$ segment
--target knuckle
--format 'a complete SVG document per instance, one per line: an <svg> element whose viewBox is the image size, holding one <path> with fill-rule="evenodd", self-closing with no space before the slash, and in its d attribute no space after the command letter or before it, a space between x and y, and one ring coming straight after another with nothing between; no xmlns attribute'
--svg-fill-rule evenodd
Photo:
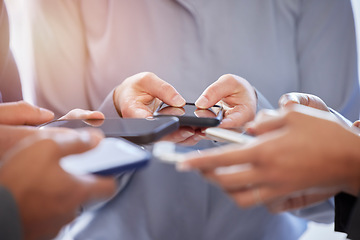
<svg viewBox="0 0 360 240"><path fill-rule="evenodd" d="M300 117L301 117L300 113L294 110L288 110L290 111L286 111L284 115L284 119L288 122L291 122L299 118Z"/></svg>
<svg viewBox="0 0 360 240"><path fill-rule="evenodd" d="M156 77L156 75L154 73L150 72L143 72L141 73L142 77L140 78L147 79L152 79Z"/></svg>

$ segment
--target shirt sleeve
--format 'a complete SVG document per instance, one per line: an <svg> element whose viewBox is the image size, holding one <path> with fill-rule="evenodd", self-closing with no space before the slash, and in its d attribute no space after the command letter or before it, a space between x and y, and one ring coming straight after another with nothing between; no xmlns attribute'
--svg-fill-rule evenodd
<svg viewBox="0 0 360 240"><path fill-rule="evenodd" d="M119 115L114 104L113 99L114 90L107 95L107 96L101 105L97 110L103 112L106 118L116 117L119 117Z"/></svg>
<svg viewBox="0 0 360 240"><path fill-rule="evenodd" d="M12 195L7 189L0 185L0 235L2 240L19 240L23 239L22 234L22 229L21 225L20 216L15 200Z"/></svg>
<svg viewBox="0 0 360 240"><path fill-rule="evenodd" d="M310 93L318 96L325 101L328 106L334 109L351 121L353 121L359 118L360 95L359 88L357 54L354 18L350 0L300 0L300 11L297 20L297 56L299 68L299 89L301 92Z"/></svg>

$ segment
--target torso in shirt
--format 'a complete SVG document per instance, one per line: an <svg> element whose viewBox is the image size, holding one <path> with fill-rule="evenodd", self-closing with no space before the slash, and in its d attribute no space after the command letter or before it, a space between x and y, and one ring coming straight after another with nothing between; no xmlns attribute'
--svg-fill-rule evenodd
<svg viewBox="0 0 360 240"><path fill-rule="evenodd" d="M297 1L265 1L261 0L211 1L176 1L172 0L162 1L157 0L115 1L109 0L106 5L101 1L83 1L82 10L90 58L89 63L91 85L89 87L92 96L101 96L95 105L99 104L110 90L126 78L134 74L145 71L153 72L166 81L170 83L189 101L193 101L212 83L222 75L228 73L236 74L245 78L256 87L275 104L278 98L286 89L297 88L296 48L295 44L296 28Z"/></svg>

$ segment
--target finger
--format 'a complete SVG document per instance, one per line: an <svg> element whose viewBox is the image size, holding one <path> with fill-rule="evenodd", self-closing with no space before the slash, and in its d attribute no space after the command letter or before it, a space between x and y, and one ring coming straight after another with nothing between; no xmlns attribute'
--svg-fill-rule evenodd
<svg viewBox="0 0 360 240"><path fill-rule="evenodd" d="M186 161L178 163L177 169L181 171L188 171L194 169L207 170L214 169L218 167L236 165L236 164L253 163L257 158L258 151L257 147L252 145L241 146L234 144L233 145L221 148L212 149L200 152L202 154L189 154Z"/></svg>
<svg viewBox="0 0 360 240"><path fill-rule="evenodd" d="M263 204L266 204L273 200L278 198L279 199L286 195L277 189L268 185L260 185L258 186L254 186L250 188L244 188L240 190L236 191L228 191L228 193L235 201L239 206L244 207L251 207Z"/></svg>
<svg viewBox="0 0 360 240"><path fill-rule="evenodd" d="M233 198L236 203L241 207L247 208L260 205L261 204L263 204L263 199L261 191L261 188L244 188L243 190L235 191L229 191L227 192L231 198Z"/></svg>
<svg viewBox="0 0 360 240"><path fill-rule="evenodd" d="M357 128L359 128L360 130L360 120L358 120L354 122L352 126L352 127Z"/></svg>
<svg viewBox="0 0 360 240"><path fill-rule="evenodd" d="M91 129L72 130L64 131L62 130L56 131L56 129L52 129L52 131L42 131L38 137L38 138L47 140L48 138L50 146L48 147L53 147L53 155L59 159L63 157L71 154L75 154L84 152L93 148L103 139L103 134L100 130L89 128Z"/></svg>
<svg viewBox="0 0 360 240"><path fill-rule="evenodd" d="M104 114L98 111L92 111L80 109L73 109L65 115L58 120L79 119L105 119L105 118Z"/></svg>
<svg viewBox="0 0 360 240"><path fill-rule="evenodd" d="M34 134L38 131L38 129L33 127L23 126L18 126L0 125L0 133L1 131L0 140L0 158L10 149L17 145L21 140Z"/></svg>
<svg viewBox="0 0 360 240"><path fill-rule="evenodd" d="M54 113L46 109L37 107L23 101L18 101L20 102L4 103L0 104L0 124L19 125L38 125L50 121L54 118Z"/></svg>
<svg viewBox="0 0 360 240"><path fill-rule="evenodd" d="M266 204L266 205L269 210L270 211L274 213L278 213L286 211L294 210L318 203L330 198L331 197L335 195L335 193L329 193L325 194L304 194L296 196L293 196L290 194L287 196L282 197L278 199L273 200Z"/></svg>
<svg viewBox="0 0 360 240"><path fill-rule="evenodd" d="M219 126L219 127L226 128L237 128L242 126L247 122L253 119L254 117L255 112L248 108L248 106L244 105L238 105L233 108L226 111L225 114L224 118Z"/></svg>
<svg viewBox="0 0 360 240"><path fill-rule="evenodd" d="M227 191L232 191L245 188L249 186L257 185L262 183L261 175L255 169L251 169L246 171L240 171L236 173L228 174L218 174L218 169L216 169L213 174L207 174L206 177L210 180L216 183L221 186L221 187Z"/></svg>
<svg viewBox="0 0 360 240"><path fill-rule="evenodd" d="M159 77L152 73L140 73L143 75L139 77L143 80L140 83L141 89L142 89L150 95L161 100L169 105L177 107L181 107L185 105L185 101L182 97L176 90L175 88L168 83L161 79Z"/></svg>
<svg viewBox="0 0 360 240"><path fill-rule="evenodd" d="M230 103L231 105L246 104L249 102L253 102L256 109L256 95L254 90L248 82L244 79L235 75L227 74L222 76L215 82L208 87L201 95L195 103L198 108L207 108L211 107L224 98L228 98L227 103Z"/></svg>
<svg viewBox="0 0 360 240"><path fill-rule="evenodd" d="M282 127L286 124L286 119L284 116L284 114L280 114L279 112L272 110L261 110L256 117L255 121L247 123L245 128L248 133L255 135L259 135L278 129Z"/></svg>
<svg viewBox="0 0 360 240"><path fill-rule="evenodd" d="M281 107L285 107L289 106L293 104L298 104L314 108L325 111L329 111L327 106L323 100L318 97L314 95L302 93L292 92L293 93L288 93L283 95L279 100L279 106Z"/></svg>
<svg viewBox="0 0 360 240"><path fill-rule="evenodd" d="M147 106L140 102L137 102L137 101L130 104L126 107L123 107L122 110L122 117L127 118L145 118L152 117L153 115L153 111L147 107Z"/></svg>

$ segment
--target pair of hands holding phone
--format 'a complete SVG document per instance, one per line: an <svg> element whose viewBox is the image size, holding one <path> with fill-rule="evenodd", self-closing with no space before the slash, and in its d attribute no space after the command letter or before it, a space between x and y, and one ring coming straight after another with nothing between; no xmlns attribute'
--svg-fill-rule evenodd
<svg viewBox="0 0 360 240"><path fill-rule="evenodd" d="M183 107L186 102L173 86L158 77L152 73L145 72L134 75L128 78L114 90L114 105L123 118L142 118L151 117L162 101L169 105L177 107ZM226 128L232 128L241 126L255 117L257 105L257 98L254 88L244 79L234 75L227 74L222 76L205 90L199 97L195 104L199 109L206 109L218 103L224 106L224 117L220 126ZM176 142L188 144L193 144L201 140L203 136L199 130L189 127L183 127L166 138Z"/></svg>
<svg viewBox="0 0 360 240"><path fill-rule="evenodd" d="M277 212L302 207L319 201L324 200L342 190L356 194L359 188L356 184L350 183L350 179L356 179L357 173L348 174L343 168L341 155L349 142L357 142L357 136L340 124L334 116L330 114L327 105L319 98L312 95L297 93L292 93L283 95L279 101L279 106L285 110L260 112L254 122L248 127L248 131L260 136L256 142L246 147L230 146L222 151L216 150L207 152L203 155L193 157L179 167L183 169L199 169L209 179L222 187L240 206L247 207L262 203L267 205L270 210ZM123 117L151 117L161 101L173 106L183 107L185 101L172 86L151 73L140 73L125 80L114 92L114 104ZM221 127L232 128L241 126L255 117L257 102L256 95L253 88L246 80L234 75L224 75L202 93L195 104L200 108L208 108L219 102L226 107ZM230 174L217 174L215 170L219 167L241 164L249 163L253 165L250 171ZM197 142L196 134L192 128L185 128L173 134L172 139L178 138L178 142ZM342 140L343 146L336 146L338 141L330 133ZM303 105L317 110L291 106L294 104ZM326 163L329 159L338 164L330 165ZM308 177L309 168L313 172L312 177ZM313 161L303 161L302 158L313 159ZM298 172L298 174L289 174L289 172ZM333 145L330 152L328 145ZM309 139L316 135L316 139ZM315 134L321 130L321 134Z"/></svg>
<svg viewBox="0 0 360 240"><path fill-rule="evenodd" d="M55 236L63 225L69 222L76 216L81 205L90 202L110 197L114 194L116 186L115 180L111 178L103 178L92 175L74 176L64 171L59 164L60 159L66 155L80 153L94 148L103 137L102 133L93 129L76 131L70 129L50 128L41 130L31 125L38 125L52 120L54 115L51 111L33 106L24 101L0 104L0 157L1 161L0 176L0 184L8 189L14 198L18 207L23 231L23 237L27 239L49 239ZM104 118L102 113L76 109L71 111L63 117L64 119L85 118Z"/></svg>

